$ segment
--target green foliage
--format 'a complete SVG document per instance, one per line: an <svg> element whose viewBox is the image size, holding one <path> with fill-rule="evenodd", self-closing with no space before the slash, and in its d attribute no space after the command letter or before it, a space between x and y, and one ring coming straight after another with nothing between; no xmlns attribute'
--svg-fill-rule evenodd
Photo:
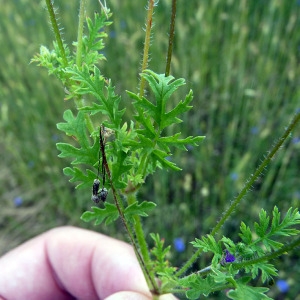
<svg viewBox="0 0 300 300"><path fill-rule="evenodd" d="M265 293L269 290L268 288L260 287L250 287L243 284L241 284L237 283L235 289L228 292L228 297L231 299L239 300L244 299L256 300L259 299L263 300L264 299L272 299L264 294Z"/></svg>
<svg viewBox="0 0 300 300"><path fill-rule="evenodd" d="M192 245L196 248L200 248L205 252L210 252L214 253L214 258L213 256L212 262L214 265L219 262L219 261L223 254L223 249L222 251L221 243L216 241L214 237L210 235L206 236L208 237L202 237L202 239L201 240L196 238L195 241L191 242Z"/></svg>
<svg viewBox="0 0 300 300"><path fill-rule="evenodd" d="M108 22L106 14L100 14L96 12L94 14L94 20L88 17L87 16L86 22L88 29L88 35L84 36L82 40L83 45L82 58L82 62L87 65L90 69L91 72L94 68L94 65L105 58L105 57L100 51L104 48L104 44L103 39L107 37L107 34L102 29L112 24L112 22ZM74 43L75 47L78 44Z"/></svg>
<svg viewBox="0 0 300 300"><path fill-rule="evenodd" d="M280 213L276 205L273 210L273 217L270 225L270 218L264 209L262 209L259 215L259 222L254 222L254 232L247 226L242 222L240 227L241 233L239 234L244 244L251 248L253 252L259 255L264 255L265 251L279 250L284 244L273 239L279 236L290 236L298 234L300 231L292 227L300 223L300 215L298 209L294 209L290 208L287 212L285 216L281 222L280 219ZM259 236L254 241L253 236Z"/></svg>
<svg viewBox="0 0 300 300"><path fill-rule="evenodd" d="M134 216L136 216L147 217L149 212L153 210L156 206L156 204L152 202L143 201L142 203L135 202L127 207L126 208L124 212L125 218L128 222L133 223L135 223Z"/></svg>
<svg viewBox="0 0 300 300"><path fill-rule="evenodd" d="M83 37L82 42L81 56L83 69L93 72L96 64L106 58L100 52L104 47L103 39L107 37L107 34L102 30L112 23L106 20L106 15L94 13L94 22L88 16L86 20L88 30L88 34ZM59 48L58 42L53 42L54 49L50 50L44 46L40 46L40 53L33 58L31 62L37 62L39 66L42 66L48 69L49 74L53 74L61 80L63 84L67 86L72 85L69 80L69 75L66 67L70 67L69 71L72 75L73 68L75 68L74 73L76 69L75 60L76 62L76 53L72 53L67 45L63 43L63 49ZM69 65L65 65L64 54L65 56ZM78 43L74 41L73 46L77 47Z"/></svg>
<svg viewBox="0 0 300 300"><path fill-rule="evenodd" d="M84 118L84 113L79 111L77 116L75 118L72 111L68 110L64 112L64 119L67 123L58 123L57 128L65 132L69 136L74 137L81 147L77 148L67 143L57 143L57 148L60 152L59 157L73 157L72 165L79 164L90 165L92 166L96 163L99 151L99 141L96 140L92 146L90 146L88 137L87 136L85 123ZM91 186L94 179L95 179L96 175L89 170L87 170L87 175L82 171L78 168L71 168L69 167L64 169L64 174L72 177L70 180L71 182L80 181L76 188L81 187Z"/></svg>
<svg viewBox="0 0 300 300"><path fill-rule="evenodd" d="M267 261L280 255L284 244L274 239L283 236L288 237L300 233L294 226L300 223L298 209L290 208L281 222L278 208L274 207L272 223L264 210L260 211L259 222L254 224L254 231L242 221L240 228L241 242L235 243L229 238L225 236L217 242L215 235L207 235L191 243L198 250L181 270L187 270L195 261L202 252L212 252L211 266L182 278L178 274L184 273L171 266L169 259L171 247L164 247L164 242L158 234L150 234L156 246L151 250L152 260L149 256L145 239L141 225L140 217L146 217L159 203L137 201L137 193L149 175L160 169L177 171L182 170L170 158L174 149L187 151L187 146L196 146L205 138L201 136L181 137L181 133L177 128L184 115L192 109L191 102L193 98L192 90L174 106L174 95L179 94L179 87L185 86L185 79L158 74L150 70L143 70L141 77L148 83L149 89L138 93L128 91L127 95L133 100L131 110L135 111L128 123L123 120L126 108L120 109L124 102L123 98L115 93L115 89L110 80L106 79L100 70L99 62L105 58L102 51L104 47L103 38L107 37L104 28L112 23L106 20L111 15L106 13L94 13L94 20L86 19L86 34L80 31L84 24L79 24L79 40L73 43L76 49L73 55L66 44L54 43L54 51L42 46L40 54L32 59L48 69L49 73L57 76L65 87L67 98L75 101L77 112L66 110L63 116L65 122L57 124L57 128L76 141L72 143L57 143L57 148L60 152L59 157L70 158L72 167L64 168L64 174L71 177L70 181L78 183L77 188L91 188L94 180L100 177L100 170L104 172L102 185L110 189L114 203L103 203L104 208L94 207L82 214L81 219L86 222L93 221L96 226L104 222L107 225L121 218L131 242L138 256L150 289L159 294L170 292L186 292L186 296L191 299L197 299L202 295L207 296L212 293L230 288L229 296L233 299L269 299L264 294L268 289L249 286L249 273L253 279L261 274L263 282L277 275L277 269ZM267 158L261 166L265 167L271 159ZM160 278L161 284L157 287L155 277ZM271 153L275 154L280 148L276 146ZM283 142L290 132L286 131L286 136L280 140ZM231 213L224 217L226 221ZM106 136L105 131L111 132ZM59 32L54 33L59 36Z"/></svg>
<svg viewBox="0 0 300 300"><path fill-rule="evenodd" d="M71 86L70 97L76 97L76 95L81 95L90 94L94 96L99 103L93 103L93 105L81 108L84 112L88 112L92 115L99 113L101 113L109 118L110 122L105 125L112 129L116 130L120 127L121 121L122 116L125 110L119 110L120 97L114 94L114 89L109 81L107 85L98 68L94 65L92 73L87 65L83 65L82 70L75 66L66 70L74 84Z"/></svg>
<svg viewBox="0 0 300 300"><path fill-rule="evenodd" d="M188 288L188 290L186 293L186 297L189 299L199 299L201 295L205 296L206 298L211 293L212 289L216 287L216 283L211 276L204 278L195 275L188 277L188 280L181 280L180 282L183 287Z"/></svg>
<svg viewBox="0 0 300 300"><path fill-rule="evenodd" d="M95 220L95 225L99 225L100 224L106 219L105 224L108 225L119 218L119 213L115 205L113 205L109 203L104 203L105 208L103 209L93 206L92 208L93 212L88 211L84 212L81 217L82 220L86 222L90 222Z"/></svg>
<svg viewBox="0 0 300 300"><path fill-rule="evenodd" d="M134 100L133 104L137 112L135 120L143 127L137 130L138 136L141 142L145 147L141 154L142 155L147 154L149 158L149 165L155 166L159 163L162 167L170 168L174 170L181 170L176 165L168 160L171 152L170 146L174 146L180 149L186 150L186 145L190 145L197 146L199 142L203 140L204 136L192 137L188 137L184 139L179 139L180 133L177 133L171 136L162 136L162 133L165 128L171 125L182 122L183 121L177 117L193 107L189 105L192 100L192 91L186 96L184 101L180 101L173 109L167 112L167 105L168 101L174 92L181 86L185 84L185 80L181 79L174 80L174 76L166 76L163 74L156 74L150 70L146 70L142 75L149 84L155 98L155 103L153 103L148 99L132 92L128 92L128 95Z"/></svg>
<svg viewBox="0 0 300 300"><path fill-rule="evenodd" d="M185 145L195 145L205 137L190 137L183 139L179 138L180 132L170 136L161 136L162 130L167 126L179 122L178 115L190 109L189 103L192 100L191 91L184 102L181 101L171 112L165 113L166 102L174 91L185 81L177 80L169 84L173 77L169 76L164 81L162 75L155 75L152 71L147 71L147 79L157 83L156 85L152 84L151 87L159 104L153 108L151 112L146 109L142 113L141 106L134 103L140 115L135 118L142 123L143 129L135 129L132 122L128 132L126 122L121 128L121 120L124 110L118 110L120 101L120 97L114 94L114 90L110 83L107 87L104 80L98 68L94 67L94 72L90 73L87 67L83 67L81 72L76 66L72 69L67 67L67 73L70 74L70 79L75 83L70 90L70 97L76 95L92 94L101 104L94 103L90 106L85 106L80 109L78 115L75 119L71 111L65 111L64 118L67 123L58 123L58 129L65 131L67 135L73 135L82 148L76 148L68 144L58 143L57 148L62 152L59 157L76 157L72 164L83 164L94 165L99 149L98 141L93 146L89 146L86 127L84 120L84 113L90 113L90 115L95 115L99 113L108 117L110 121L104 123L106 126L114 131L116 140L111 143L113 148L111 160L112 180L116 184L116 188L126 188L126 174L133 168L129 176L133 178L139 178L137 183L141 183L149 173L153 173L156 167L168 167L178 171L179 169L176 165L167 159L171 153L170 147L177 147L181 149L186 149ZM130 93L132 98L139 99L137 95ZM143 97L143 101L151 106L150 102ZM152 116L152 112L155 115L152 122L148 115ZM159 117L159 125L156 129L154 125L158 122ZM135 160L139 156L142 160ZM155 81L158 77L161 81ZM144 161L147 161L147 165L144 165ZM129 148L133 153L129 153ZM70 180L74 181L74 177Z"/></svg>
<svg viewBox="0 0 300 300"><path fill-rule="evenodd" d="M53 42L54 49L50 50L44 46L41 46L39 55L34 56L34 58L30 61L33 62L37 62L39 66L41 66L47 68L48 70L49 75L53 74L54 75L65 84L67 80L67 77L65 73L65 63L58 45L56 42ZM70 55L70 51L67 45L65 44L62 46L64 47L64 51L67 55L69 64L73 64L74 63L74 59L75 58Z"/></svg>
<svg viewBox="0 0 300 300"><path fill-rule="evenodd" d="M242 221L240 228L241 232L239 235L242 241L235 244L229 237L223 237L217 242L213 236L209 235L200 239L196 239L192 243L194 247L200 248L205 252L210 252L214 255L211 266L206 270L201 270L198 277L192 277L190 286L188 281L184 281L185 286L190 288L186 295L192 299L196 299L200 294L207 295L217 290L223 285L231 286L234 290L229 293L231 299L271 299L262 294L269 290L266 288L260 288L252 287L247 285L247 274L250 274L253 279L261 275L262 282L269 280L274 276L277 276L277 271L273 264L267 261L272 258L272 255L281 249L285 244L274 240L277 236L293 236L300 232L294 227L300 223L300 215L298 209L289 209L281 221L279 209L275 206L272 213L272 220L270 224L270 218L263 208L259 215L259 222L254 222L254 231ZM242 270L246 275L243 280L237 278ZM230 262L226 260L229 253L233 255L234 259ZM209 274L204 278L200 277L203 274ZM222 253L224 248L226 253Z"/></svg>
<svg viewBox="0 0 300 300"><path fill-rule="evenodd" d="M155 245L151 251L152 256L153 254L153 259L151 263L151 270L156 273L162 284L162 289L165 289L173 287L177 285L178 285L177 281L174 275L176 268L171 266L169 260L168 262L168 257L170 253L171 247L171 246L164 247L164 240L160 238L159 234L150 233L150 237L154 240Z"/></svg>

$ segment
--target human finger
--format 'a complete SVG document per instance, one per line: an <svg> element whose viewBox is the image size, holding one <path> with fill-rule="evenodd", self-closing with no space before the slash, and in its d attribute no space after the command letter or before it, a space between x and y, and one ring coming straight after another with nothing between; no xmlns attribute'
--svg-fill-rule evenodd
<svg viewBox="0 0 300 300"><path fill-rule="evenodd" d="M51 230L29 241L0 258L0 295L7 299L92 299L102 299L121 291L132 291L150 297L144 277L131 246L125 243L97 233L71 227L64 227Z"/></svg>

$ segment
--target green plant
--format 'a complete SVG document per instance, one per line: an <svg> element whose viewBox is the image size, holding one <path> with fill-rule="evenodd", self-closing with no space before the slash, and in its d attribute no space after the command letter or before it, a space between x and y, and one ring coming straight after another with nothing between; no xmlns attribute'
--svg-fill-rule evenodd
<svg viewBox="0 0 300 300"><path fill-rule="evenodd" d="M109 24L110 11L102 4L102 13L95 13L93 19L85 17L86 0L81 0L77 41L73 44L76 49L74 53L62 39L53 5L50 0L45 0L56 40L51 51L42 45L40 53L32 60L49 69L49 73L59 78L65 87L67 100L73 98L77 111L66 110L63 115L65 122L57 124L57 128L75 139L75 146L70 143L57 143L57 149L61 152L59 156L72 158L71 167L64 168L64 174L71 177L70 182L79 182L77 188L92 188L92 199L96 202L103 200L103 209L95 206L80 217L86 222L93 221L98 225L104 222L108 225L120 218L125 228L153 295L160 295L166 293L185 293L188 298L192 299L225 289L232 289L227 295L233 299L258 299L269 298L264 294L268 289L264 287L252 287L249 281L261 273L263 282L277 275L276 268L269 262L285 252L290 251L300 244L299 231L295 227L300 221L299 210L290 208L281 221L279 209L274 208L272 222L265 211L261 211L254 230L242 223L239 243L227 237L218 238L217 234L266 167L271 161L300 119L299 111L281 137L268 154L223 215L210 234L192 242L193 246L198 249L182 268L178 270L170 265L167 259L170 247L165 247L158 234L150 234L155 245L150 254L140 217L146 217L159 203L138 200L137 195L146 178L158 169L169 171L178 171L182 170L170 159L173 149L186 150L186 146L196 146L205 138L201 136L181 138L180 132L176 131L182 121L180 117L192 109L191 103L193 96L192 90L176 105L172 106L171 97L185 83L185 79L177 79L169 75L172 50L176 4L173 0L169 46L165 74L159 74L147 69L153 20L154 1L149 0L140 84L138 93L127 91L127 95L131 99L134 113L129 122L122 121L126 109L119 108L123 100L116 93L111 81L105 78L98 65L105 57L101 52L104 47L105 29ZM188 275L187 271L203 252L211 252L213 256L210 266ZM276 236L299 235L290 245L284 245ZM105 202L108 190L113 199L113 203ZM161 284L157 285L156 276L160 279ZM83 32L85 23L88 31Z"/></svg>

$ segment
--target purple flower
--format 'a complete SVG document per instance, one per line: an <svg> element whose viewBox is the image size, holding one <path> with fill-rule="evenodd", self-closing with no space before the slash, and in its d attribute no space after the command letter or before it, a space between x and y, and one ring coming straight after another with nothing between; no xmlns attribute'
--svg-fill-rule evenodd
<svg viewBox="0 0 300 300"><path fill-rule="evenodd" d="M23 199L19 196L18 196L13 199L13 200L15 207L18 207L22 205L23 201Z"/></svg>
<svg viewBox="0 0 300 300"><path fill-rule="evenodd" d="M285 293L287 293L289 289L289 286L286 280L280 279L278 281L277 279L276 285L280 291L280 292Z"/></svg>
<svg viewBox="0 0 300 300"><path fill-rule="evenodd" d="M234 262L236 259L234 255L232 254L226 249L225 252L225 257L223 257L223 259L221 261L221 265L225 265L225 264Z"/></svg>
<svg viewBox="0 0 300 300"><path fill-rule="evenodd" d="M225 252L225 261L226 263L230 263L235 261L235 256L232 254L226 249Z"/></svg>
<svg viewBox="0 0 300 300"><path fill-rule="evenodd" d="M174 244L175 250L178 252L183 252L185 249L185 244L182 238L178 237L180 238L175 238L173 242Z"/></svg>

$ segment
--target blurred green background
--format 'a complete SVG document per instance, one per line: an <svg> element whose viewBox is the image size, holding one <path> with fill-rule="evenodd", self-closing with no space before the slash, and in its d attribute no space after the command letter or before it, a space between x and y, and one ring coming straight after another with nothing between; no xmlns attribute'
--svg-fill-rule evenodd
<svg viewBox="0 0 300 300"><path fill-rule="evenodd" d="M173 249L171 260L178 267L194 252L189 242L194 238L208 233L274 142L280 136L299 105L300 15L300 1L262 0L232 0L188 1L178 0L175 41L171 72L172 76L185 78L188 84L180 89L174 102L178 101L192 88L194 92L194 109L183 117L184 122L178 125L183 135L207 135L205 141L197 148L189 148L188 153L177 152L171 157L184 171L175 173L158 172L153 179L149 177L139 196L140 200L150 200L158 203L158 209L145 222L146 232L158 232ZM84 224L79 218L83 211L91 208L90 190L75 190L61 170L68 165L68 161L57 158L56 142L68 140L56 128L56 123L61 122L64 109L73 107L73 103L64 101L64 89L56 79L48 76L46 70L29 63L42 44L51 48L53 38L43 1L13 0L1 4L0 17L0 153L1 157L0 188L0 255L26 240L50 228L68 224L97 230L124 239L124 232L121 225L95 227L91 224ZM129 1L107 0L114 16L105 51L107 62L101 64L102 73L114 83L117 91L123 98L123 105L128 107L126 118L130 120L131 106L125 90L136 91L143 45L146 1ZM260 180L239 207L232 219L223 227L223 232L236 241L241 220L252 226L262 206L270 213L276 204L283 213L291 206L299 208L300 192L300 131L299 126ZM171 0L160 0L154 16L155 26L153 31L150 68L159 73L164 73ZM279 284L271 288L269 295L278 299L299 299L300 259L299 251L278 260L279 278L289 285L288 293L281 293ZM69 44L75 40L79 1L56 1L65 40ZM89 15L100 9L98 1L94 0L89 3ZM199 261L201 268L209 263L207 256ZM210 298L222 297L221 293Z"/></svg>

